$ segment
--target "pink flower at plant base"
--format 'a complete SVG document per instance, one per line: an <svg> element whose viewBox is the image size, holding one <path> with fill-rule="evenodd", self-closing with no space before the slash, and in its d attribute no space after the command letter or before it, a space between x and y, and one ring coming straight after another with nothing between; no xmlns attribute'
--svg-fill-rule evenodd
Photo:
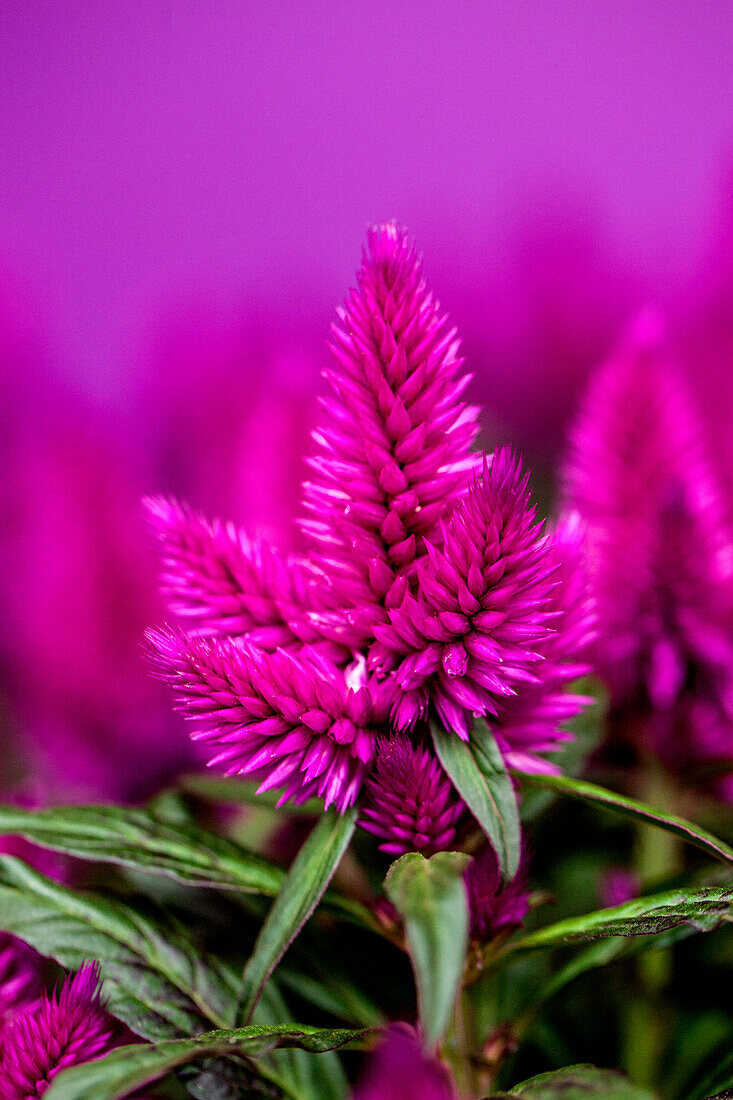
<svg viewBox="0 0 733 1100"><path fill-rule="evenodd" d="M557 667L574 659L571 647L547 661L541 649L563 617L554 604L558 563L530 505L527 480L509 451L500 451L491 461L470 452L477 412L459 400L467 378L461 375L455 336L425 286L419 260L405 232L390 224L371 231L358 282L334 331L335 368L326 373L334 393L322 403L327 420L314 434L313 475L304 485L305 504L311 515L303 524L310 555L287 558L248 539L231 525L207 521L186 506L163 498L147 503L163 557L162 584L170 607L191 633L153 632L150 639L161 676L175 687L180 708L200 726L194 737L215 748L210 763L224 764L229 774L248 774L287 798L304 799L317 793L343 812L356 799L374 761L377 738L387 736L390 717L398 728L412 728L434 708L448 727L467 737L472 713L497 715L505 701L541 680L543 664L552 674L553 693L565 682ZM555 743L554 728L536 736L542 751ZM381 839L400 844L409 838L386 835L382 826ZM551 723L558 723L557 707L545 706ZM413 833L422 836L417 807ZM525 735L521 752L532 753Z"/></svg>
<svg viewBox="0 0 733 1100"><path fill-rule="evenodd" d="M74 977L66 980L58 991L13 1017L0 1036L0 1100L33 1100L44 1095L54 1077L64 1069L97 1058L118 1045L119 1027L103 1006L99 991L99 972L96 964L85 964Z"/></svg>
<svg viewBox="0 0 733 1100"><path fill-rule="evenodd" d="M691 778L696 767L733 757L733 540L718 487L705 455L701 433L687 397L666 353L659 323L647 316L641 318L615 356L600 370L591 387L573 435L571 455L566 474L566 497L586 523L591 584L598 606L599 637L595 646L596 664L611 689L612 721L620 736L640 741L669 765Z"/></svg>
<svg viewBox="0 0 733 1100"><path fill-rule="evenodd" d="M406 735L397 733L378 742L376 763L372 774L366 784L366 797L359 825L381 839L380 850L393 855L401 855L414 850L427 856L450 848L456 843L458 822L466 809L438 762L425 747L414 747Z"/></svg>
<svg viewBox="0 0 733 1100"><path fill-rule="evenodd" d="M413 1030L405 1025L397 1025L391 1028L384 1042L369 1059L363 1076L353 1095L353 1100L454 1100L455 1094L448 1075L444 1067L424 1055L417 1037Z"/></svg>

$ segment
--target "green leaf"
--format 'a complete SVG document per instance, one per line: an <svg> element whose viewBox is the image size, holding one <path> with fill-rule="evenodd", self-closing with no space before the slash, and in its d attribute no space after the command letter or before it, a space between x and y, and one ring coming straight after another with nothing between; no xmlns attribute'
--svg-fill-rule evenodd
<svg viewBox="0 0 733 1100"><path fill-rule="evenodd" d="M580 941L587 941L616 936L633 936L657 934L683 924L701 932L710 931L733 916L733 886L723 888L711 887L692 892L680 890L642 897L615 907L599 910L577 917L568 918L530 933L509 945L507 953L555 946Z"/></svg>
<svg viewBox="0 0 733 1100"><path fill-rule="evenodd" d="M170 877L189 885L276 897L285 879L285 871L239 845L184 820L177 821L134 808L100 805L61 807L31 811L10 805L0 805L0 835L19 835L39 845L84 859L111 863ZM363 927L374 928L375 923L369 911L358 903L330 891L324 899L324 905L337 916Z"/></svg>
<svg viewBox="0 0 733 1100"><path fill-rule="evenodd" d="M426 1047L431 1051L443 1035L449 1022L461 983L468 943L469 920L467 896L462 876L471 858L458 852L440 852L428 859L417 853L410 853L397 860L390 868L385 881L385 891L404 921L407 945L414 969L418 993L419 1013Z"/></svg>
<svg viewBox="0 0 733 1100"><path fill-rule="evenodd" d="M495 1094L486 1100L498 1100L515 1096L522 1096L532 1100L585 1100L593 1096L601 1096L608 1100L654 1100L654 1093L633 1084L616 1071L601 1069L588 1065L580 1064L536 1076L511 1089L508 1093Z"/></svg>
<svg viewBox="0 0 733 1100"><path fill-rule="evenodd" d="M331 809L320 819L296 857L261 929L252 954L244 969L238 1019L243 1022L250 1018L264 984L321 899L348 845L356 825L357 809L353 807L342 815Z"/></svg>
<svg viewBox="0 0 733 1100"><path fill-rule="evenodd" d="M284 872L236 844L189 823L171 824L138 809L105 805L58 807L30 811L14 806L0 805L0 835L19 835L39 845L82 858L118 864L170 876L187 884L222 888L275 896L284 880Z"/></svg>
<svg viewBox="0 0 733 1100"><path fill-rule="evenodd" d="M279 1049L269 1054L263 1059L257 1059L257 1066L268 1078L278 1084L287 1094L300 1100L344 1100L348 1093L348 1083L338 1056L334 1051L323 1053L316 1059L304 1050L293 1047ZM255 1023L260 1025L290 1022L292 1018L281 994L272 978L265 986L253 1016Z"/></svg>
<svg viewBox="0 0 733 1100"><path fill-rule="evenodd" d="M281 1046L295 1046L313 1053L320 1053L336 1049L364 1036L366 1032L341 1029L322 1029L300 1025L282 1024L278 1025L255 1025L240 1029L215 1031L194 1037L151 1044L137 1044L120 1047L100 1059L67 1069L57 1076L45 1095L48 1100L117 1100L186 1064L211 1056L243 1056L249 1058L261 1057Z"/></svg>
<svg viewBox="0 0 733 1100"><path fill-rule="evenodd" d="M557 775L538 775L515 771L514 775L524 783L555 791L606 809L635 819L671 832L701 849L711 856L733 866L733 849L726 843L700 827L680 817L657 810L639 801L616 793L585 781Z"/></svg>
<svg viewBox="0 0 733 1100"><path fill-rule="evenodd" d="M48 879L13 857L1 856L0 861L0 927L15 934L68 969L77 969L86 959L98 960L110 1011L140 1035L151 1040L200 1032L211 1025L226 1026L233 1022L236 1003L236 978L221 964L202 958L183 930L162 915L154 919L129 908L121 900L73 891Z"/></svg>
<svg viewBox="0 0 733 1100"><path fill-rule="evenodd" d="M490 841L496 853L503 879L510 880L516 875L521 857L521 828L516 794L499 749L489 728L484 722L474 718L474 728L469 741L465 742L455 734L447 732L435 723L431 723L432 736L438 758L452 782Z"/></svg>

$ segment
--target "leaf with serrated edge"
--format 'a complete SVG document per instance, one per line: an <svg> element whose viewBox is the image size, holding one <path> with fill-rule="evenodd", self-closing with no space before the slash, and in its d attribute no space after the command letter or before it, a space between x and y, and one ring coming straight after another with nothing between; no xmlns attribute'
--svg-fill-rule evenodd
<svg viewBox="0 0 733 1100"><path fill-rule="evenodd" d="M43 876L14 857L0 856L0 927L15 934L68 969L77 969L86 959L98 960L110 1009L136 1033L151 1040L191 1034L214 1025L227 1026L233 1021L236 1003L235 977L221 964L202 958L183 930L162 915L154 919L131 909L120 900L72 890Z"/></svg>
<svg viewBox="0 0 733 1100"><path fill-rule="evenodd" d="M320 1053L336 1049L367 1034L364 1030L324 1029L288 1024L253 1026L241 1029L215 1031L194 1037L149 1045L138 1044L121 1047L94 1061L67 1069L57 1076L45 1095L46 1100L120 1100L131 1092L159 1079L171 1071L191 1062L210 1056L241 1056L252 1058L264 1055L280 1046L295 1046L313 1053Z"/></svg>
<svg viewBox="0 0 733 1100"><path fill-rule="evenodd" d="M487 836L496 854L503 880L510 880L516 875L521 857L521 827L516 794L505 767L501 753L488 726L479 719L474 719L474 728L468 742L462 741L456 734L447 732L435 722L431 723L433 742L441 764L471 812Z"/></svg>
<svg viewBox="0 0 733 1100"><path fill-rule="evenodd" d="M264 984L321 899L350 841L356 825L357 809L353 807L341 816L333 809L325 813L313 830L298 854L289 871L282 887L259 933L253 952L244 969L238 1023L249 1020Z"/></svg>
<svg viewBox="0 0 733 1100"><path fill-rule="evenodd" d="M463 874L471 858L459 852L440 852L428 859L417 853L405 854L391 866L385 881L385 891L404 921L406 940L416 978L420 1020L427 1049L432 1050L444 1033L450 1019L461 982L468 943L469 919L467 898Z"/></svg>
<svg viewBox="0 0 733 1100"><path fill-rule="evenodd" d="M551 790L635 819L671 832L704 851L709 855L729 865L733 865L733 848L709 832L679 816L659 811L639 801L616 793L591 783L558 775L536 774L515 771L511 772L522 782Z"/></svg>

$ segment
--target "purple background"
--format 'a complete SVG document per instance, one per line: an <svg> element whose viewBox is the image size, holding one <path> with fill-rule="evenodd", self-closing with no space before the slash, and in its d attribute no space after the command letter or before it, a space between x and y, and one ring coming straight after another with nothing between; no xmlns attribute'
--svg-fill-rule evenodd
<svg viewBox="0 0 733 1100"><path fill-rule="evenodd" d="M539 219L546 225L562 210L597 229L610 265L619 253L656 299L669 297L699 262L717 208L733 131L733 8L717 0L692 3L619 0L607 5L563 0L439 3L145 2L7 0L0 8L2 83L0 90L0 253L7 274L57 363L103 398L129 383L131 373L144 369L144 348L161 315L195 301L217 314L253 308L322 330L352 275L366 222L395 216L414 230L445 304L458 313L464 297L506 296L513 243Z"/></svg>

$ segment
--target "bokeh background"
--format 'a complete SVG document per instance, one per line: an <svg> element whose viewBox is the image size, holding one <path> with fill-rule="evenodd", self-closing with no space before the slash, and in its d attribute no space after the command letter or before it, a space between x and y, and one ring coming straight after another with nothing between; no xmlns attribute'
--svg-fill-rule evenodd
<svg viewBox="0 0 733 1100"><path fill-rule="evenodd" d="M7 0L0 8L0 386L0 553L0 655L8 785L30 798L140 797L192 758L166 697L147 675L140 645L143 627L163 617L155 596L154 562L137 503L143 491L177 492L208 513L230 515L257 533L292 545L302 458L334 307L353 279L367 223L394 217L411 227L426 258L426 274L463 334L475 399L485 403L484 441L511 440L525 452L543 500L550 497L568 426L587 378L637 310L650 304L665 311L675 355L694 383L721 478L733 485L733 300L733 66L733 8L722 2L587 2L335 3L79 0Z"/></svg>

